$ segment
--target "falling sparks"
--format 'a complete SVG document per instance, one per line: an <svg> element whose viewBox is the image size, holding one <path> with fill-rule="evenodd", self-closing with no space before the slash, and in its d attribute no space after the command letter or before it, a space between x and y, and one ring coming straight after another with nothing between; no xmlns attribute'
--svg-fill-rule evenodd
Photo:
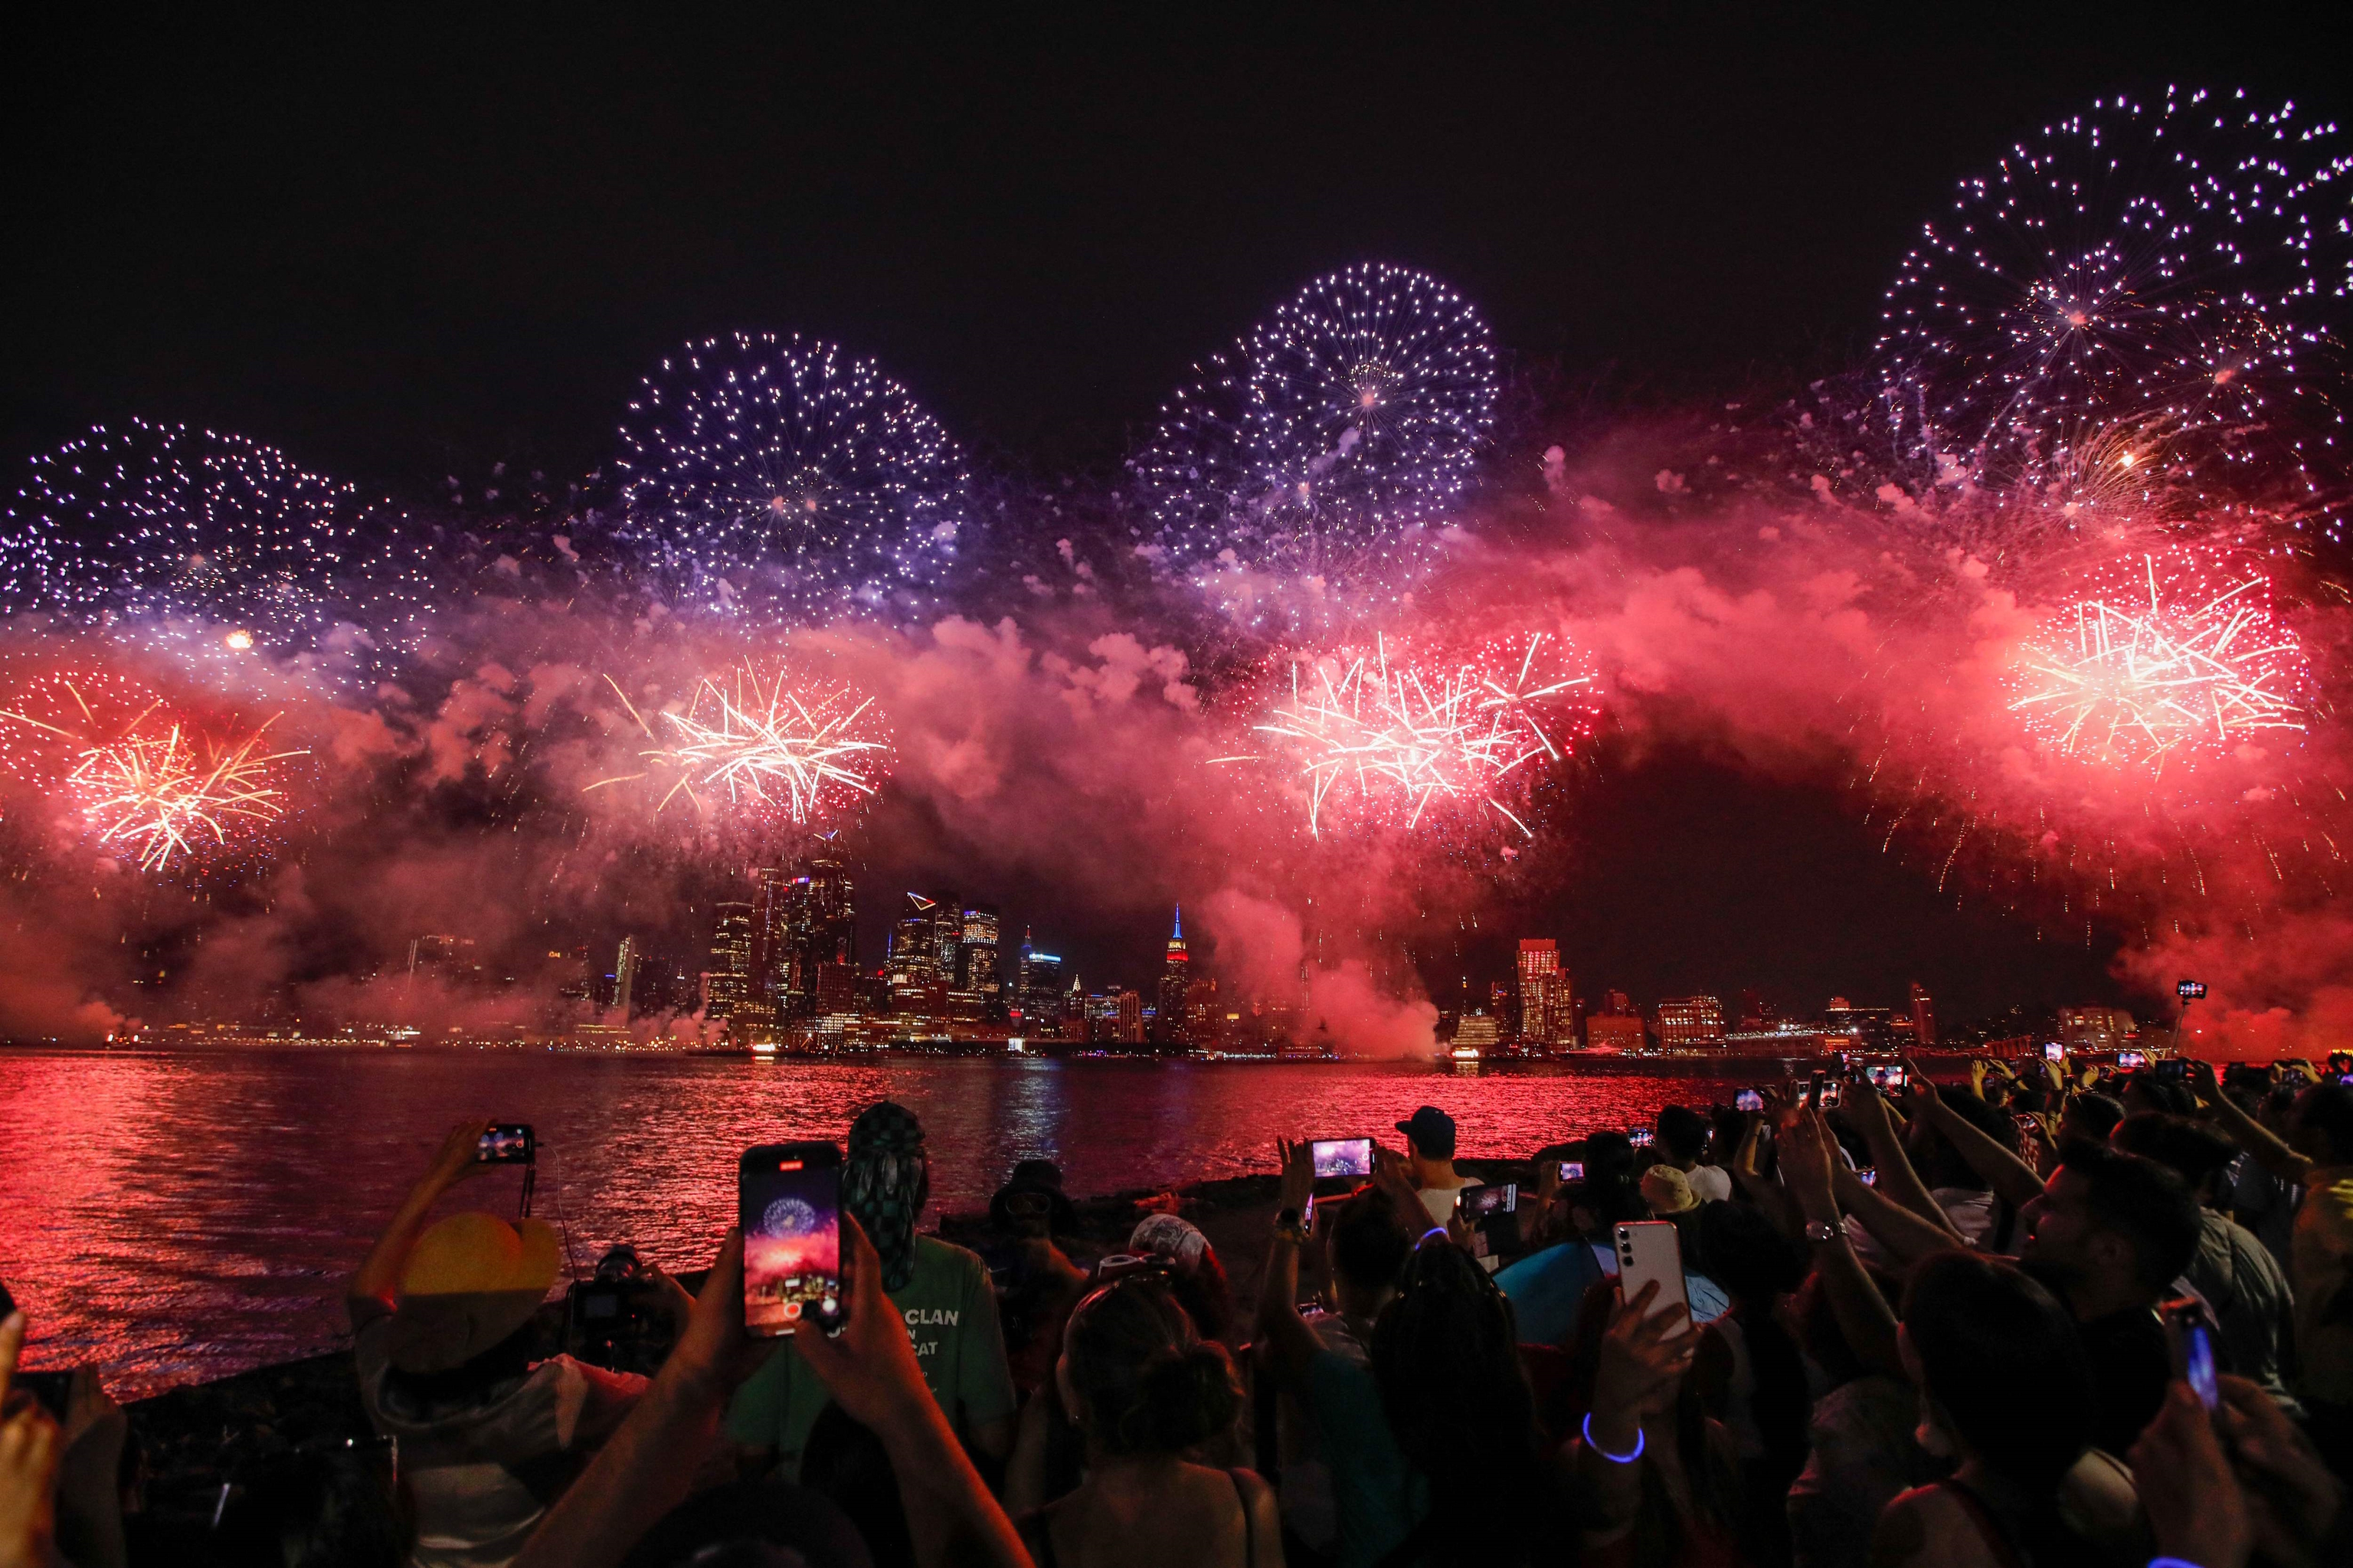
<svg viewBox="0 0 2353 1568"><path fill-rule="evenodd" d="M1266 738L1268 754L1218 758L1216 763L1271 761L1289 769L1305 787L1309 832L1319 839L1344 819L1418 830L1438 814L1463 808L1491 810L1525 837L1535 833L1503 798L1529 770L1559 761L1579 722L1567 711L1574 695L1590 694L1592 676L1569 673L1554 639L1536 633L1516 651L1490 652L1464 661L1417 663L1394 656L1385 638L1369 652L1344 652L1290 665L1288 693L1252 730Z"/></svg>
<svg viewBox="0 0 2353 1568"><path fill-rule="evenodd" d="M754 819L780 819L797 825L876 792L888 755L872 700L842 691L797 689L782 668L767 673L749 662L701 682L684 712L660 711L650 725L608 676L607 680L653 745L642 753L649 771L601 780L589 789L650 777L669 780L657 810L682 796L701 809L725 809Z"/></svg>
<svg viewBox="0 0 2353 1568"><path fill-rule="evenodd" d="M2163 768L2168 758L2222 754L2255 738L2306 728L2302 694L2306 677L2302 650L2268 608L2265 579L2255 575L2216 588L2185 552L2166 556L2142 556L2135 580L2089 596L2048 624L2022 652L2012 708L2062 753Z"/></svg>
<svg viewBox="0 0 2353 1568"><path fill-rule="evenodd" d="M2126 452L2133 479L2186 488L2211 507L2260 497L2279 512L2305 515L2324 510L2341 474L2338 407L2314 372L2332 344L2329 317L2346 292L2349 255L2342 190L2353 160L2336 125L2235 95L2168 89L2157 101L2105 100L2021 142L1986 175L1964 181L1948 216L1930 222L1888 291L1878 352L1881 402L1905 444L1941 471L1937 482L2063 488L2086 467L2076 448L2117 426L2166 432L2161 461Z"/></svg>
<svg viewBox="0 0 2353 1568"><path fill-rule="evenodd" d="M1395 563L1464 496L1495 416L1495 355L1487 323L1472 305L1439 280L1407 269L1367 262L1314 280L1166 406L1156 437L1131 465L1174 559L1187 571L1209 574L1251 567L1345 577Z"/></svg>
<svg viewBox="0 0 2353 1568"><path fill-rule="evenodd" d="M853 358L833 344L792 336L736 334L688 344L646 379L622 426L623 534L642 554L649 575L707 608L732 613L778 611L797 620L825 619L854 605L873 609L915 599L953 560L969 502L963 455L932 415L872 361Z"/></svg>
<svg viewBox="0 0 2353 1568"><path fill-rule="evenodd" d="M278 765L308 753L298 750L265 751L267 734L275 718L248 733L221 739L200 735L177 720L152 726L153 712L124 738L84 751L65 783L95 840L151 871L244 846L259 830L284 817L289 799Z"/></svg>

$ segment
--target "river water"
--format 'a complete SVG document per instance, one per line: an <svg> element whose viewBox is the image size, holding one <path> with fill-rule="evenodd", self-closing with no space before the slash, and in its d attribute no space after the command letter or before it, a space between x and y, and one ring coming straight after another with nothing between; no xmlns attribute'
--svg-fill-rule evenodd
<svg viewBox="0 0 2353 1568"><path fill-rule="evenodd" d="M928 1132L935 1209L976 1211L1018 1158L1056 1159L1074 1195L1272 1171L1278 1137L1380 1135L1425 1102L1456 1117L1463 1155L1523 1158L1546 1143L1602 1128L1648 1124L1662 1102L1729 1100L1736 1084L1529 1065L1464 1070L1391 1064L1226 1064L903 1057L859 1064L509 1051L289 1050L194 1054L0 1052L0 1164L13 1191L0 1206L0 1275L33 1319L32 1366L98 1361L121 1400L331 1349L344 1341L341 1287L452 1121L465 1114L533 1123L543 1146L534 1213L562 1224L579 1267L621 1240L672 1268L702 1267L733 1214L734 1156L750 1143L842 1136L860 1107L887 1097L916 1110ZM446 1205L513 1213L521 1177L510 1168L470 1181Z"/></svg>

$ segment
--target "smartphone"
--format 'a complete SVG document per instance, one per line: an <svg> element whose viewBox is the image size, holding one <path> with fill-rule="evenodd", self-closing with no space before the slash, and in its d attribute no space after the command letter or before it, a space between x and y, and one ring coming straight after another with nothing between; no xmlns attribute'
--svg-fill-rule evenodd
<svg viewBox="0 0 2353 1568"><path fill-rule="evenodd" d="M2162 1303L2158 1310L2166 1329L2176 1375L2188 1382L2210 1413L2219 1409L2220 1402L2212 1327L2202 1305L2193 1298L2182 1298Z"/></svg>
<svg viewBox="0 0 2353 1568"><path fill-rule="evenodd" d="M754 1337L790 1336L805 1321L828 1333L840 1326L844 1313L839 1233L840 1154L827 1141L756 1146L742 1153L738 1172L739 1222L744 1240L744 1299L745 1330Z"/></svg>
<svg viewBox="0 0 2353 1568"><path fill-rule="evenodd" d="M2116 1065L2119 1071L2130 1071L2139 1069L2148 1065L2146 1054L2138 1051L2119 1051Z"/></svg>
<svg viewBox="0 0 2353 1568"><path fill-rule="evenodd" d="M1624 1298L1630 1301L1646 1282L1656 1282L1660 1291L1650 1310L1654 1313L1674 1304L1689 1308L1681 1259L1679 1235L1673 1224L1662 1221L1620 1223L1615 1228L1620 1285Z"/></svg>
<svg viewBox="0 0 2353 1568"><path fill-rule="evenodd" d="M2153 1075L2158 1082L2187 1081L2189 1064L2188 1059L2176 1057L2159 1061L2154 1067Z"/></svg>
<svg viewBox="0 0 2353 1568"><path fill-rule="evenodd" d="M1829 1076L1825 1071L1818 1069L1810 1075L1805 1104L1820 1109L1823 1104L1821 1097Z"/></svg>
<svg viewBox="0 0 2353 1568"><path fill-rule="evenodd" d="M11 1380L13 1386L26 1391L62 1425L67 1420L73 1371L67 1369L45 1371L17 1371Z"/></svg>
<svg viewBox="0 0 2353 1568"><path fill-rule="evenodd" d="M1842 1104L1844 1084L1833 1079L1821 1083L1817 1092L1816 1108L1825 1110L1837 1107Z"/></svg>
<svg viewBox="0 0 2353 1568"><path fill-rule="evenodd" d="M1875 1187L1876 1172L1875 1166L1860 1169L1856 1173L1862 1184Z"/></svg>
<svg viewBox="0 0 2353 1568"><path fill-rule="evenodd" d="M1757 1089L1751 1088L1739 1091L1736 1097L1735 1108L1743 1112L1762 1112L1766 1107L1762 1093Z"/></svg>
<svg viewBox="0 0 2353 1568"><path fill-rule="evenodd" d="M2066 1053L2064 1045L2057 1041L2045 1044L2042 1049L2044 1060L2050 1063L2060 1063L2064 1061Z"/></svg>
<svg viewBox="0 0 2353 1568"><path fill-rule="evenodd" d="M1495 1214L1515 1213L1517 1183L1489 1184L1463 1190L1457 1202L1466 1221L1477 1221Z"/></svg>
<svg viewBox="0 0 2353 1568"><path fill-rule="evenodd" d="M1908 1082L1906 1071L1901 1065L1871 1065L1867 1070L1868 1082L1883 1091L1901 1090Z"/></svg>
<svg viewBox="0 0 2353 1568"><path fill-rule="evenodd" d="M1312 1236L1314 1229L1315 1222L1315 1195L1310 1191L1301 1213L1301 1224Z"/></svg>
<svg viewBox="0 0 2353 1568"><path fill-rule="evenodd" d="M1584 1161L1564 1160L1558 1162L1559 1180L1563 1184L1580 1183L1585 1180Z"/></svg>
<svg viewBox="0 0 2353 1568"><path fill-rule="evenodd" d="M516 1163L530 1164L535 1162L535 1140L533 1128L528 1124L494 1124L482 1135L478 1146L477 1161L486 1163Z"/></svg>
<svg viewBox="0 0 2353 1568"><path fill-rule="evenodd" d="M1309 1145L1314 1177L1369 1177L1373 1172L1373 1140L1369 1138L1315 1140Z"/></svg>
<svg viewBox="0 0 2353 1568"><path fill-rule="evenodd" d="M1636 1149L1649 1147L1654 1142L1654 1135L1651 1128L1633 1128L1629 1129L1627 1135L1630 1144Z"/></svg>

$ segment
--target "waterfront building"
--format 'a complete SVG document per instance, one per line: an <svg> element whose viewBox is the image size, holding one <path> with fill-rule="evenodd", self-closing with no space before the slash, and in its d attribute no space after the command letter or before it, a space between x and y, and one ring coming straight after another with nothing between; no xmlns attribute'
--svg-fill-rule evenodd
<svg viewBox="0 0 2353 1568"><path fill-rule="evenodd" d="M1631 1052L1642 1049L1647 1044L1647 1033L1641 1016L1630 1012L1595 1013L1587 1020L1587 1044L1589 1050Z"/></svg>
<svg viewBox="0 0 2353 1568"><path fill-rule="evenodd" d="M1656 1008L1656 1031L1659 1043L1665 1047L1715 1046L1724 1044L1725 1033L1724 1012L1718 997L1696 996L1685 998L1661 1000Z"/></svg>
<svg viewBox="0 0 2353 1568"><path fill-rule="evenodd" d="M1482 1012L1475 1012L1461 1017L1456 1022L1452 1043L1456 1051L1475 1050L1483 1054L1493 1051L1500 1043L1501 1032L1496 1020Z"/></svg>
<svg viewBox="0 0 2353 1568"><path fill-rule="evenodd" d="M2059 1038L2070 1052L2094 1053L2117 1050L2137 1033L2137 1024L2129 1012L2103 1006L2058 1009Z"/></svg>
<svg viewBox="0 0 2353 1568"><path fill-rule="evenodd" d="M1142 998L1135 991L1128 990L1118 993L1113 1002L1118 1043L1129 1044L1143 1044L1145 1039Z"/></svg>
<svg viewBox="0 0 2353 1568"><path fill-rule="evenodd" d="M1932 1000L1929 994L1918 981L1913 981L1909 988L1909 1004L1913 1026L1914 1044L1920 1049L1932 1048L1936 1043L1936 1023Z"/></svg>
<svg viewBox="0 0 2353 1568"><path fill-rule="evenodd" d="M1823 1013L1825 1039L1843 1038L1849 1049L1884 1051L1893 1048L1892 1009L1852 1005L1843 997L1833 997Z"/></svg>
<svg viewBox="0 0 2353 1568"><path fill-rule="evenodd" d="M1520 1037L1542 1044L1573 1044L1569 979L1560 969L1556 944L1552 938L1521 940L1517 962Z"/></svg>

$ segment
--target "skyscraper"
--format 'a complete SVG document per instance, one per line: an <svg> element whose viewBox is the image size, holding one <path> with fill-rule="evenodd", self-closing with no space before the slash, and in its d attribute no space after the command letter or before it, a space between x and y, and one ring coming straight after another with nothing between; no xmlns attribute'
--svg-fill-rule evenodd
<svg viewBox="0 0 2353 1568"><path fill-rule="evenodd" d="M1027 1023L1056 1024L1062 1019L1065 1004L1064 966L1061 957L1035 949L1025 931L1018 974L1018 999Z"/></svg>
<svg viewBox="0 0 2353 1568"><path fill-rule="evenodd" d="M714 1021L731 1020L752 1001L751 988L754 906L746 902L723 902L717 906L717 918L705 985L705 1015Z"/></svg>
<svg viewBox="0 0 2353 1568"><path fill-rule="evenodd" d="M1166 945L1164 969L1157 989L1155 1023L1160 1044L1180 1045L1186 1043L1186 1005L1190 980L1189 959L1181 926L1181 905L1176 909L1172 935Z"/></svg>
<svg viewBox="0 0 2353 1568"><path fill-rule="evenodd" d="M625 935L620 941L617 957L614 992L614 1011L619 1022L627 1023L630 1018L637 978L638 952L634 936Z"/></svg>
<svg viewBox="0 0 2353 1568"><path fill-rule="evenodd" d="M887 955L893 984L929 985L941 980L937 929L939 901L910 891L904 895L905 905L892 930Z"/></svg>
<svg viewBox="0 0 2353 1568"><path fill-rule="evenodd" d="M1520 1033L1528 1042L1550 1044L1571 1043L1568 977L1560 970L1556 941L1548 938L1521 940L1518 958Z"/></svg>
<svg viewBox="0 0 2353 1568"><path fill-rule="evenodd" d="M1915 1043L1917 1048L1925 1049L1935 1046L1936 1039L1936 1024L1932 998L1921 984L1916 981L1911 983L1909 990L1910 1009L1914 1025Z"/></svg>
<svg viewBox="0 0 2353 1568"><path fill-rule="evenodd" d="M822 855L804 858L792 867L770 867L760 870L752 964L753 990L781 1018L810 1016L818 1011L820 972L828 965L852 965L856 962L854 886L844 862Z"/></svg>
<svg viewBox="0 0 2353 1568"><path fill-rule="evenodd" d="M1000 927L999 912L994 905L974 904L963 909L955 973L957 988L995 1001L1003 991L999 955Z"/></svg>

